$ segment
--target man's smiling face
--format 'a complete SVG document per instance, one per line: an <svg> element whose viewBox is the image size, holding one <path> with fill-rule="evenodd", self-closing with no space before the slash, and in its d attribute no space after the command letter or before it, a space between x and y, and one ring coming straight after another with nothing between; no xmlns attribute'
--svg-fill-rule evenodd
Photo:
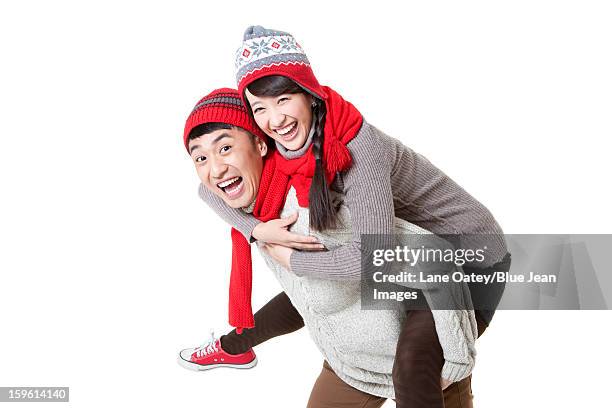
<svg viewBox="0 0 612 408"><path fill-rule="evenodd" d="M240 128L234 127L230 129L220 129L193 139L189 143L189 151L194 163L199 177L204 186L223 199L226 204L233 208L239 208L248 207L256 198L263 168L263 158L267 151L267 147L263 141Z"/></svg>

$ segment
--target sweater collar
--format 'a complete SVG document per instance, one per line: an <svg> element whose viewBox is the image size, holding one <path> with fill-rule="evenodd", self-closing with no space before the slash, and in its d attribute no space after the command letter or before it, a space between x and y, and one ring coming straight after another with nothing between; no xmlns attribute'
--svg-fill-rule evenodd
<svg viewBox="0 0 612 408"><path fill-rule="evenodd" d="M300 149L293 151L286 149L283 145L276 141L276 147L281 155L283 157L288 160L295 159L303 156L308 150L313 140L315 128L313 123L310 130L308 137L304 145Z"/></svg>
<svg viewBox="0 0 612 408"><path fill-rule="evenodd" d="M246 207L242 207L242 209L245 213L249 213L249 214L253 212L255 205L256 200L253 200L253 201L250 205Z"/></svg>

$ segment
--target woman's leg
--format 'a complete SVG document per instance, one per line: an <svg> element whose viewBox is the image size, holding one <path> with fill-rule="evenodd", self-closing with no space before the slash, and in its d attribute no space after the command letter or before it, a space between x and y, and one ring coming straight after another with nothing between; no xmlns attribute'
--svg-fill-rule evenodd
<svg viewBox="0 0 612 408"><path fill-rule="evenodd" d="M255 327L251 329L244 329L241 335L234 330L220 338L221 346L226 353L233 354L240 354L272 338L293 332L303 327L304 323L302 318L285 293L283 292L272 299L258 311L254 314Z"/></svg>
<svg viewBox="0 0 612 408"><path fill-rule="evenodd" d="M347 384L336 375L325 360L322 370L313 387L307 406L307 408L377 408L382 406L386 399L360 391Z"/></svg>
<svg viewBox="0 0 612 408"><path fill-rule="evenodd" d="M442 368L444 363L443 354L437 335L432 313L428 310L415 310L409 312L398 342L395 363L393 369L393 378L396 397L396 407L401 408L412 407L467 408L472 408L471 376L452 384L442 392L440 381ZM476 318L479 337L483 333L487 326L477 310Z"/></svg>
<svg viewBox="0 0 612 408"><path fill-rule="evenodd" d="M444 363L442 350L436 333L433 316L429 310L423 311L410 311L399 338L393 370L393 377L397 407L423 407L468 408L472 407L471 376L461 381L452 384L441 393L440 374ZM492 298L481 304L488 305L488 310L475 310L477 324L478 336L482 335L490 321L501 295L495 292ZM503 260L487 270L478 270L471 268L478 273L492 273L492 271L508 271L511 263L510 254L506 254ZM470 288L474 300L473 287ZM445 401L443 406L441 400Z"/></svg>
<svg viewBox="0 0 612 408"><path fill-rule="evenodd" d="M392 375L394 385L396 406L400 408L444 408L444 400L441 385L441 373L444 363L443 352L438 339L433 316L430 310L412 310L408 312L398 341Z"/></svg>

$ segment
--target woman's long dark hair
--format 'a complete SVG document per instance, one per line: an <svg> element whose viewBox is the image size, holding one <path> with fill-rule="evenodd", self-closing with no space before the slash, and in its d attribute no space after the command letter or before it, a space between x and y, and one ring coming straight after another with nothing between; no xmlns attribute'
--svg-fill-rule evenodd
<svg viewBox="0 0 612 408"><path fill-rule="evenodd" d="M324 101L315 96L312 109L312 118L314 125L313 146L312 150L315 160L315 171L309 193L310 227L318 231L333 228L337 226L337 210L331 199L329 187L326 181L325 174L323 147L324 130L326 115L326 107ZM273 97L285 94L294 94L301 93L311 95L293 80L283 76L275 75L260 78L247 86L250 93L259 97L269 96ZM253 116L252 109L248 105L249 112Z"/></svg>

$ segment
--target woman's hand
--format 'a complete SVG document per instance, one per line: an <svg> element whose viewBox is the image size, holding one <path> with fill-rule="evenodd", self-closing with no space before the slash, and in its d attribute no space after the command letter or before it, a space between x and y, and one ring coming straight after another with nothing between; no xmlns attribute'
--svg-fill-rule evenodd
<svg viewBox="0 0 612 408"><path fill-rule="evenodd" d="M262 245L262 249L270 256L279 264L289 271L291 270L290 261L291 256L294 250L290 248L281 245L275 244L266 243Z"/></svg>
<svg viewBox="0 0 612 408"><path fill-rule="evenodd" d="M449 386L453 383L452 382L441 377L441 386L442 390L444 390Z"/></svg>
<svg viewBox="0 0 612 408"><path fill-rule="evenodd" d="M269 244L276 244L291 248L303 250L321 250L325 248L315 237L305 236L288 231L289 226L296 222L298 218L297 212L286 218L272 220L258 224L253 230L252 234L254 238L261 242Z"/></svg>

